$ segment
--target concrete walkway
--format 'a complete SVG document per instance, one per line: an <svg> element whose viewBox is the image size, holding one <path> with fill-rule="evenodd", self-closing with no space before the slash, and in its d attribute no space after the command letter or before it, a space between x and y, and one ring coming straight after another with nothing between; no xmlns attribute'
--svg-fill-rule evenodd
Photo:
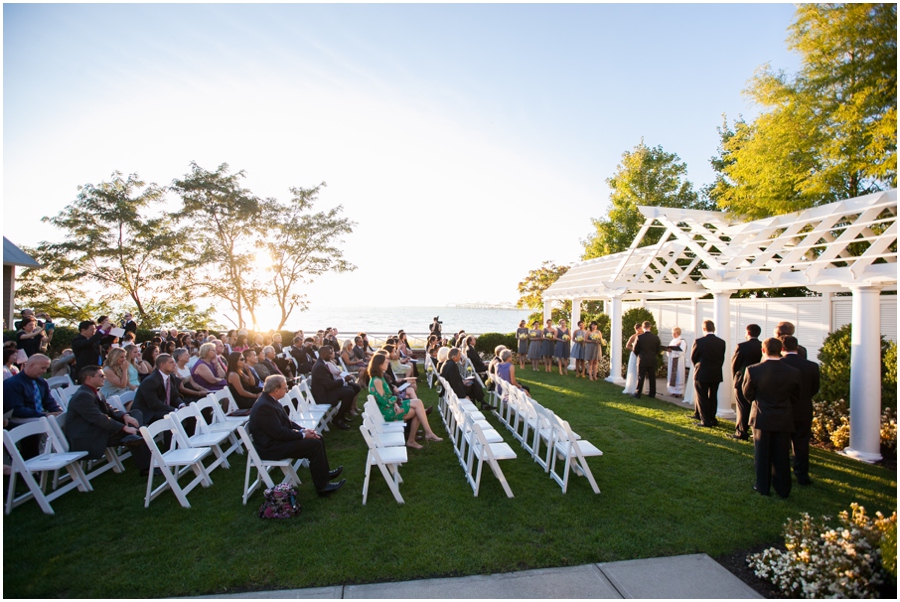
<svg viewBox="0 0 900 602"><path fill-rule="evenodd" d="M633 598L722 598L735 599L762 598L759 594L706 554L696 554L661 558L633 560L568 567L531 570L508 573L452 578L425 579L412 581L355 585L204 596L199 598L290 599L405 599L546 598L595 598L610 599Z"/></svg>

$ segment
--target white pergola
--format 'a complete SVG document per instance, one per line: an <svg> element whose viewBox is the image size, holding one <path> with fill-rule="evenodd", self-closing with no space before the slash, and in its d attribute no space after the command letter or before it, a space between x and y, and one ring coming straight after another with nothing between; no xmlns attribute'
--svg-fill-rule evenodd
<svg viewBox="0 0 900 602"><path fill-rule="evenodd" d="M825 295L848 290L852 293L851 381L850 386L851 436L847 454L865 461L880 461L880 419L881 405L879 295L883 289L897 289L897 189L893 189L793 213L747 222L739 222L722 213L659 207L639 207L646 220L628 251L577 263L543 294L545 319L555 301L573 300L573 324L580 319L580 302L594 299L607 301L611 324L611 382L622 383L621 312L623 299L692 298L697 322L696 300L710 293L713 297L713 313L718 335L725 339L729 355L732 351L729 298L736 290L804 286ZM725 381L719 390L718 416L733 419L730 370L724 370ZM651 229L664 229L656 244L641 246Z"/></svg>

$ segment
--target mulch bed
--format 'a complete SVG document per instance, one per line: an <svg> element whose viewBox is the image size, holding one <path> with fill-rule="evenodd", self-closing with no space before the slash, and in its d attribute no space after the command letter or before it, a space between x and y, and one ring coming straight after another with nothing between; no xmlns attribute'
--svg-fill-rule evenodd
<svg viewBox="0 0 900 602"><path fill-rule="evenodd" d="M749 555L761 552L766 549L773 547L783 547L783 541L777 541L769 544L764 544L713 558L720 564L765 598L786 598L787 596L782 593L771 583L756 576L745 560Z"/></svg>

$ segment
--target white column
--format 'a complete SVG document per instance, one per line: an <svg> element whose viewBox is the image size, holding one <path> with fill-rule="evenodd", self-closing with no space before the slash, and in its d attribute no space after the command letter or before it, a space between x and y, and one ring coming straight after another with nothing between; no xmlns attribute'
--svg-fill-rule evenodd
<svg viewBox="0 0 900 602"><path fill-rule="evenodd" d="M571 322L569 326L571 334L573 333L577 327L578 322L581 318L581 298L573 298L572 303L572 309ZM575 370L575 365L576 359L571 355L568 367L569 370Z"/></svg>
<svg viewBox="0 0 900 602"><path fill-rule="evenodd" d="M622 303L621 296L613 296L610 301L610 311L611 329L609 345L608 345L610 360L610 376L605 379L609 382L620 385L625 385L625 380L621 377L622 359Z"/></svg>
<svg viewBox="0 0 900 602"><path fill-rule="evenodd" d="M880 287L868 286L852 287L852 321L850 379L850 446L843 451L849 456L867 462L876 462L882 459L880 447L881 384L880 305Z"/></svg>
<svg viewBox="0 0 900 602"><path fill-rule="evenodd" d="M733 291L717 291L713 293L715 334L724 340L726 345L725 358L725 365L723 365L723 381L718 390L718 403L716 416L732 420L736 418L736 413L732 406L732 397L733 377L728 363L733 353L731 341L730 297Z"/></svg>
<svg viewBox="0 0 900 602"><path fill-rule="evenodd" d="M552 318L552 307L553 301L544 299L543 304L543 321L540 328L544 328L547 320Z"/></svg>

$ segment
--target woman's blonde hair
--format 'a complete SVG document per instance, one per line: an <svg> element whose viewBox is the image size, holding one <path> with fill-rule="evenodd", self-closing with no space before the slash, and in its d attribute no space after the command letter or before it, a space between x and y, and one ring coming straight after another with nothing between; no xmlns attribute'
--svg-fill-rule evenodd
<svg viewBox="0 0 900 602"><path fill-rule="evenodd" d="M215 351L216 347L214 343L205 343L199 348L198 357L203 360L208 355L210 350Z"/></svg>

